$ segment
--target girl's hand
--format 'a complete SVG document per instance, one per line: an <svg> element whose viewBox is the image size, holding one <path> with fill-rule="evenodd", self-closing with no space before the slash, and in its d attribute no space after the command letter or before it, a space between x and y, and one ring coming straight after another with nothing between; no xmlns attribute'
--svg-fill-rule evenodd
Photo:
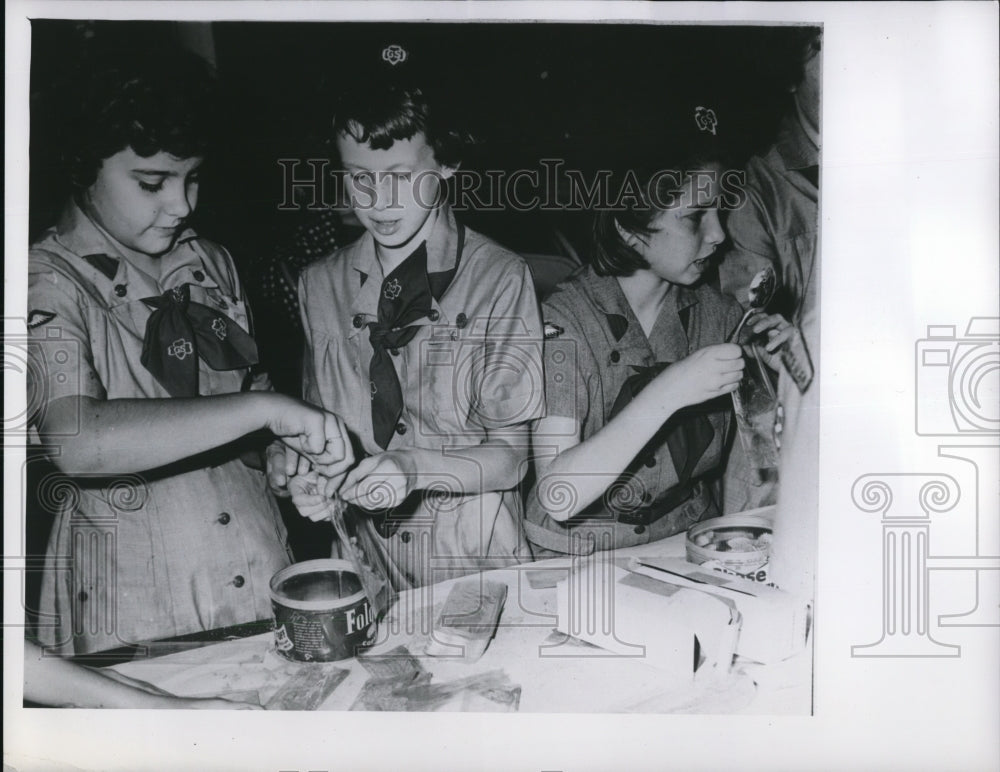
<svg viewBox="0 0 1000 772"><path fill-rule="evenodd" d="M314 464L310 458L297 452L289 447L282 441L278 440L272 443L267 449L267 476L269 485L272 491L281 497L288 497L289 493L288 486L289 480L296 475L304 475L315 469L319 471L320 467Z"/></svg>
<svg viewBox="0 0 1000 772"><path fill-rule="evenodd" d="M701 349L665 369L650 385L679 408L697 404L730 392L736 389L742 377L744 366L741 348L737 344L726 343L709 346Z"/></svg>
<svg viewBox="0 0 1000 772"><path fill-rule="evenodd" d="M289 479L297 470L299 456L278 439L266 447L266 472L268 484L271 491L276 495L286 499L289 495L287 487ZM290 474L285 465L291 460L295 461L295 467Z"/></svg>
<svg viewBox="0 0 1000 772"><path fill-rule="evenodd" d="M773 370L778 371L781 366L781 360L778 351L793 335L795 330L794 326L779 314L768 314L759 313L750 318L747 325L754 337L766 334L767 342L762 345L758 344L757 349L761 359Z"/></svg>
<svg viewBox="0 0 1000 772"><path fill-rule="evenodd" d="M329 498L325 495L323 479L314 469L303 474L297 474L289 478L287 487L293 503L301 515L315 522L319 522L330 518L332 514L332 504Z"/></svg>
<svg viewBox="0 0 1000 772"><path fill-rule="evenodd" d="M374 511L392 508L399 505L416 489L417 475L417 467L412 454L402 451L390 451L363 459L357 466L347 474L340 489L340 494L344 501L354 504L365 510Z"/></svg>
<svg viewBox="0 0 1000 772"><path fill-rule="evenodd" d="M297 453L308 457L316 468L329 477L340 475L354 463L353 452L346 427L340 417L323 409L283 395L273 393L266 395L271 398L266 426L290 448ZM292 469L298 467L298 461L290 458L286 460L286 474L292 474Z"/></svg>

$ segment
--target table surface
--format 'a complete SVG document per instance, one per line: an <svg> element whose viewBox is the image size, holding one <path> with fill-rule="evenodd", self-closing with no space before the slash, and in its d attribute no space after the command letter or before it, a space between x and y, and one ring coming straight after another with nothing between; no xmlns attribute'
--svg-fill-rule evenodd
<svg viewBox="0 0 1000 772"><path fill-rule="evenodd" d="M704 683L681 680L644 662L642 657L624 657L574 643L555 633L557 605L555 588L538 578L569 569L569 558L530 563L484 573L484 577L507 584L508 595L495 638L479 661L470 664L456 657L430 657L423 653L433 625L452 585L468 576L403 592L379 628L377 644L368 653L378 655L404 645L437 684L488 673L505 674L510 684L521 686L520 712L597 712L810 714L812 693L811 644L789 660L767 666L737 659L728 677ZM290 662L275 652L273 633L267 633L115 665L117 671L183 696L215 696L264 704L291 678L306 669L341 669L348 673L319 709L350 710L370 674L356 659L324 664ZM614 557L684 557L684 538L682 534L656 543L616 551ZM483 699L470 708L470 702L452 701L436 707L443 710L491 710L491 703Z"/></svg>

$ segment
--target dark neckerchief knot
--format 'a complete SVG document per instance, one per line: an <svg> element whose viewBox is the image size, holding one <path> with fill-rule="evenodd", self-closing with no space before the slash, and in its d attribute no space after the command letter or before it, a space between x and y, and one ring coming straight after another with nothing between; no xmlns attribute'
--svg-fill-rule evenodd
<svg viewBox="0 0 1000 772"><path fill-rule="evenodd" d="M434 301L442 298L458 269L464 242L464 227L458 224L457 252L454 266L448 270L429 274L427 246L425 241L385 277L380 288L376 322L368 322L369 338L374 352L369 367L373 432L376 443L385 450L388 446L402 414L404 401L400 384L390 353L406 346L420 330L417 322L431 315Z"/></svg>
<svg viewBox="0 0 1000 772"><path fill-rule="evenodd" d="M191 397L199 395L199 359L204 360L212 369L222 371L246 368L258 363L258 354L255 342L234 320L203 304L190 300L190 286L186 284L169 289L161 295L141 299L153 311L147 320L140 362L173 397Z"/></svg>

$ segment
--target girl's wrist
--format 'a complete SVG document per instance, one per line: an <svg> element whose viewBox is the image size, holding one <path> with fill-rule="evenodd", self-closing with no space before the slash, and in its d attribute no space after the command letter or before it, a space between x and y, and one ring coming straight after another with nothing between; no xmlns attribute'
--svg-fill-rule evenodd
<svg viewBox="0 0 1000 772"><path fill-rule="evenodd" d="M283 412L287 410L290 404L294 401L292 397L276 392L259 391L257 392L248 392L243 395L248 401L248 408L256 424L256 429L266 430L276 434L274 427L280 423Z"/></svg>
<svg viewBox="0 0 1000 772"><path fill-rule="evenodd" d="M409 491L422 490L432 487L437 479L436 471L434 464L435 452L420 448L408 448L396 451L397 462L407 479Z"/></svg>

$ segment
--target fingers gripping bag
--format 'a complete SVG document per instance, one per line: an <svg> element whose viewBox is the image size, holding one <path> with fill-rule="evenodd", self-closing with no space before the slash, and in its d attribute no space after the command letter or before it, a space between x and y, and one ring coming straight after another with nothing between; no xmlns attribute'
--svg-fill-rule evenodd
<svg viewBox="0 0 1000 772"><path fill-rule="evenodd" d="M358 508L347 504L338 496L334 496L331 519L339 540L342 557L353 564L377 620L381 620L398 596L391 578L393 571L384 549L380 545L370 517Z"/></svg>

